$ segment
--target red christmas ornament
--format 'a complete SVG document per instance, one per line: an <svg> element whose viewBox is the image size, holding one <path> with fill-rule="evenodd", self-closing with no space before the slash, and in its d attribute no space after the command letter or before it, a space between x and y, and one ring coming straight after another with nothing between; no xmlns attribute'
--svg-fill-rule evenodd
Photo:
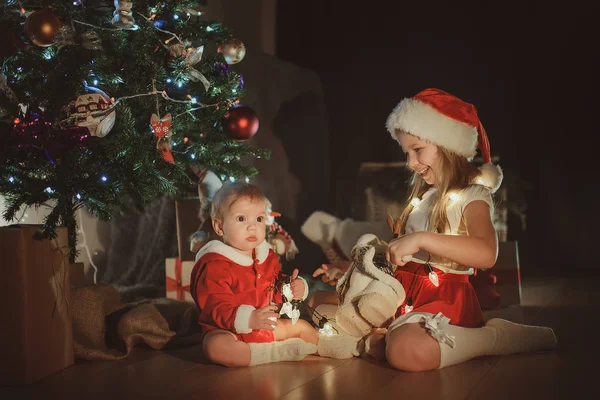
<svg viewBox="0 0 600 400"><path fill-rule="evenodd" d="M254 110L247 106L235 106L230 108L223 122L223 127L226 134L235 140L240 141L248 140L255 135L259 127L259 120Z"/></svg>

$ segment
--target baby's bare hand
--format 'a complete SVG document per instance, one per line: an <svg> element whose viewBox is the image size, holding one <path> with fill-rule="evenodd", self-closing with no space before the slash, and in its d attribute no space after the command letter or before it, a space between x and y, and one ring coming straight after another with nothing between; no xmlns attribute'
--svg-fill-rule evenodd
<svg viewBox="0 0 600 400"><path fill-rule="evenodd" d="M279 314L274 311L278 310L276 305L269 305L262 308L252 311L249 322L249 327L254 330L258 330L263 329L273 331L276 327L278 323Z"/></svg>
<svg viewBox="0 0 600 400"><path fill-rule="evenodd" d="M305 284L304 280L300 279L296 279L298 278L298 269L294 269L293 273L292 273L290 286L292 293L294 299L302 299L304 295L305 291Z"/></svg>

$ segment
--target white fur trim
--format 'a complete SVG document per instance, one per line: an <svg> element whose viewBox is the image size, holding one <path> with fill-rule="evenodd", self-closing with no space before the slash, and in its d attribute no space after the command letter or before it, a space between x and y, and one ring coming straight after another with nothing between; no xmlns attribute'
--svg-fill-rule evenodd
<svg viewBox="0 0 600 400"><path fill-rule="evenodd" d="M204 255L210 253L216 253L225 256L237 264L244 266L252 266L253 262L252 257L241 253L234 248L218 240L214 240L209 242L199 250L194 260L197 261ZM266 259L269 253L270 247L266 241L264 241L255 248L256 257L260 263L263 263Z"/></svg>
<svg viewBox="0 0 600 400"><path fill-rule="evenodd" d="M479 168L481 172L479 176L475 178L474 183L482 185L490 189L492 193L495 193L501 185L503 178L503 172L500 166L489 163L485 163Z"/></svg>
<svg viewBox="0 0 600 400"><path fill-rule="evenodd" d="M303 278L299 276L298 275L297 279L301 279L304 283L304 292L301 299L303 302L307 298L309 293L309 289L307 281Z"/></svg>
<svg viewBox="0 0 600 400"><path fill-rule="evenodd" d="M314 243L322 247L331 247L334 237L335 232L341 220L332 215L322 211L314 211L308 218L301 227L301 232L310 240Z"/></svg>
<svg viewBox="0 0 600 400"><path fill-rule="evenodd" d="M249 321L251 314L255 309L255 307L243 304L238 307L235 318L234 323L234 328L237 333L241 334L248 333L252 332L252 330L249 326Z"/></svg>
<svg viewBox="0 0 600 400"><path fill-rule="evenodd" d="M471 158L475 156L476 152L478 135L477 128L449 117L439 112L432 107L418 100L408 98L401 101L387 118L386 125L387 129L395 140L397 131L403 131L440 146L467 158Z"/></svg>

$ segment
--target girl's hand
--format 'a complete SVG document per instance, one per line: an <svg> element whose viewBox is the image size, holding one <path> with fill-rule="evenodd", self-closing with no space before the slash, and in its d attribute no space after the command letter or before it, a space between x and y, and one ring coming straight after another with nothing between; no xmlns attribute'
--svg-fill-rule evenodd
<svg viewBox="0 0 600 400"><path fill-rule="evenodd" d="M393 265L403 266L412 259L412 255L416 253L420 250L422 237L417 233L411 233L393 240L389 243L387 252L388 254L389 260Z"/></svg>
<svg viewBox="0 0 600 400"><path fill-rule="evenodd" d="M350 262L345 263L335 264L322 264L320 268L316 269L313 273L312 277L317 277L321 274L321 280L326 283L328 283L332 286L335 286L337 284L337 280L342 277L344 273L343 270L347 270L349 266Z"/></svg>
<svg viewBox="0 0 600 400"><path fill-rule="evenodd" d="M267 330L274 331L277 325L280 315L274 311L278 310L276 305L269 305L262 308L252 311L249 321L249 328L253 330L258 330L263 329Z"/></svg>

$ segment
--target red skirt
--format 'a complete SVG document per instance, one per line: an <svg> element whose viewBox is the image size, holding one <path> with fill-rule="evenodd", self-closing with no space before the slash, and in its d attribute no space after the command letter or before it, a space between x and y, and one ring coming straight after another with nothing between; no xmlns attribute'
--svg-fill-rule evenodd
<svg viewBox="0 0 600 400"><path fill-rule="evenodd" d="M474 289L469 281L469 275L461 275L443 272L433 267L433 271L438 275L439 287L435 286L430 280L424 264L410 262L402 267L398 267L394 275L397 280L403 285L406 293L406 298L404 302L399 308L396 314L396 318L406 313L407 301L412 300L412 312L425 312L433 314L441 313L450 319L451 324L464 327L482 327L485 323L482 310Z"/></svg>

